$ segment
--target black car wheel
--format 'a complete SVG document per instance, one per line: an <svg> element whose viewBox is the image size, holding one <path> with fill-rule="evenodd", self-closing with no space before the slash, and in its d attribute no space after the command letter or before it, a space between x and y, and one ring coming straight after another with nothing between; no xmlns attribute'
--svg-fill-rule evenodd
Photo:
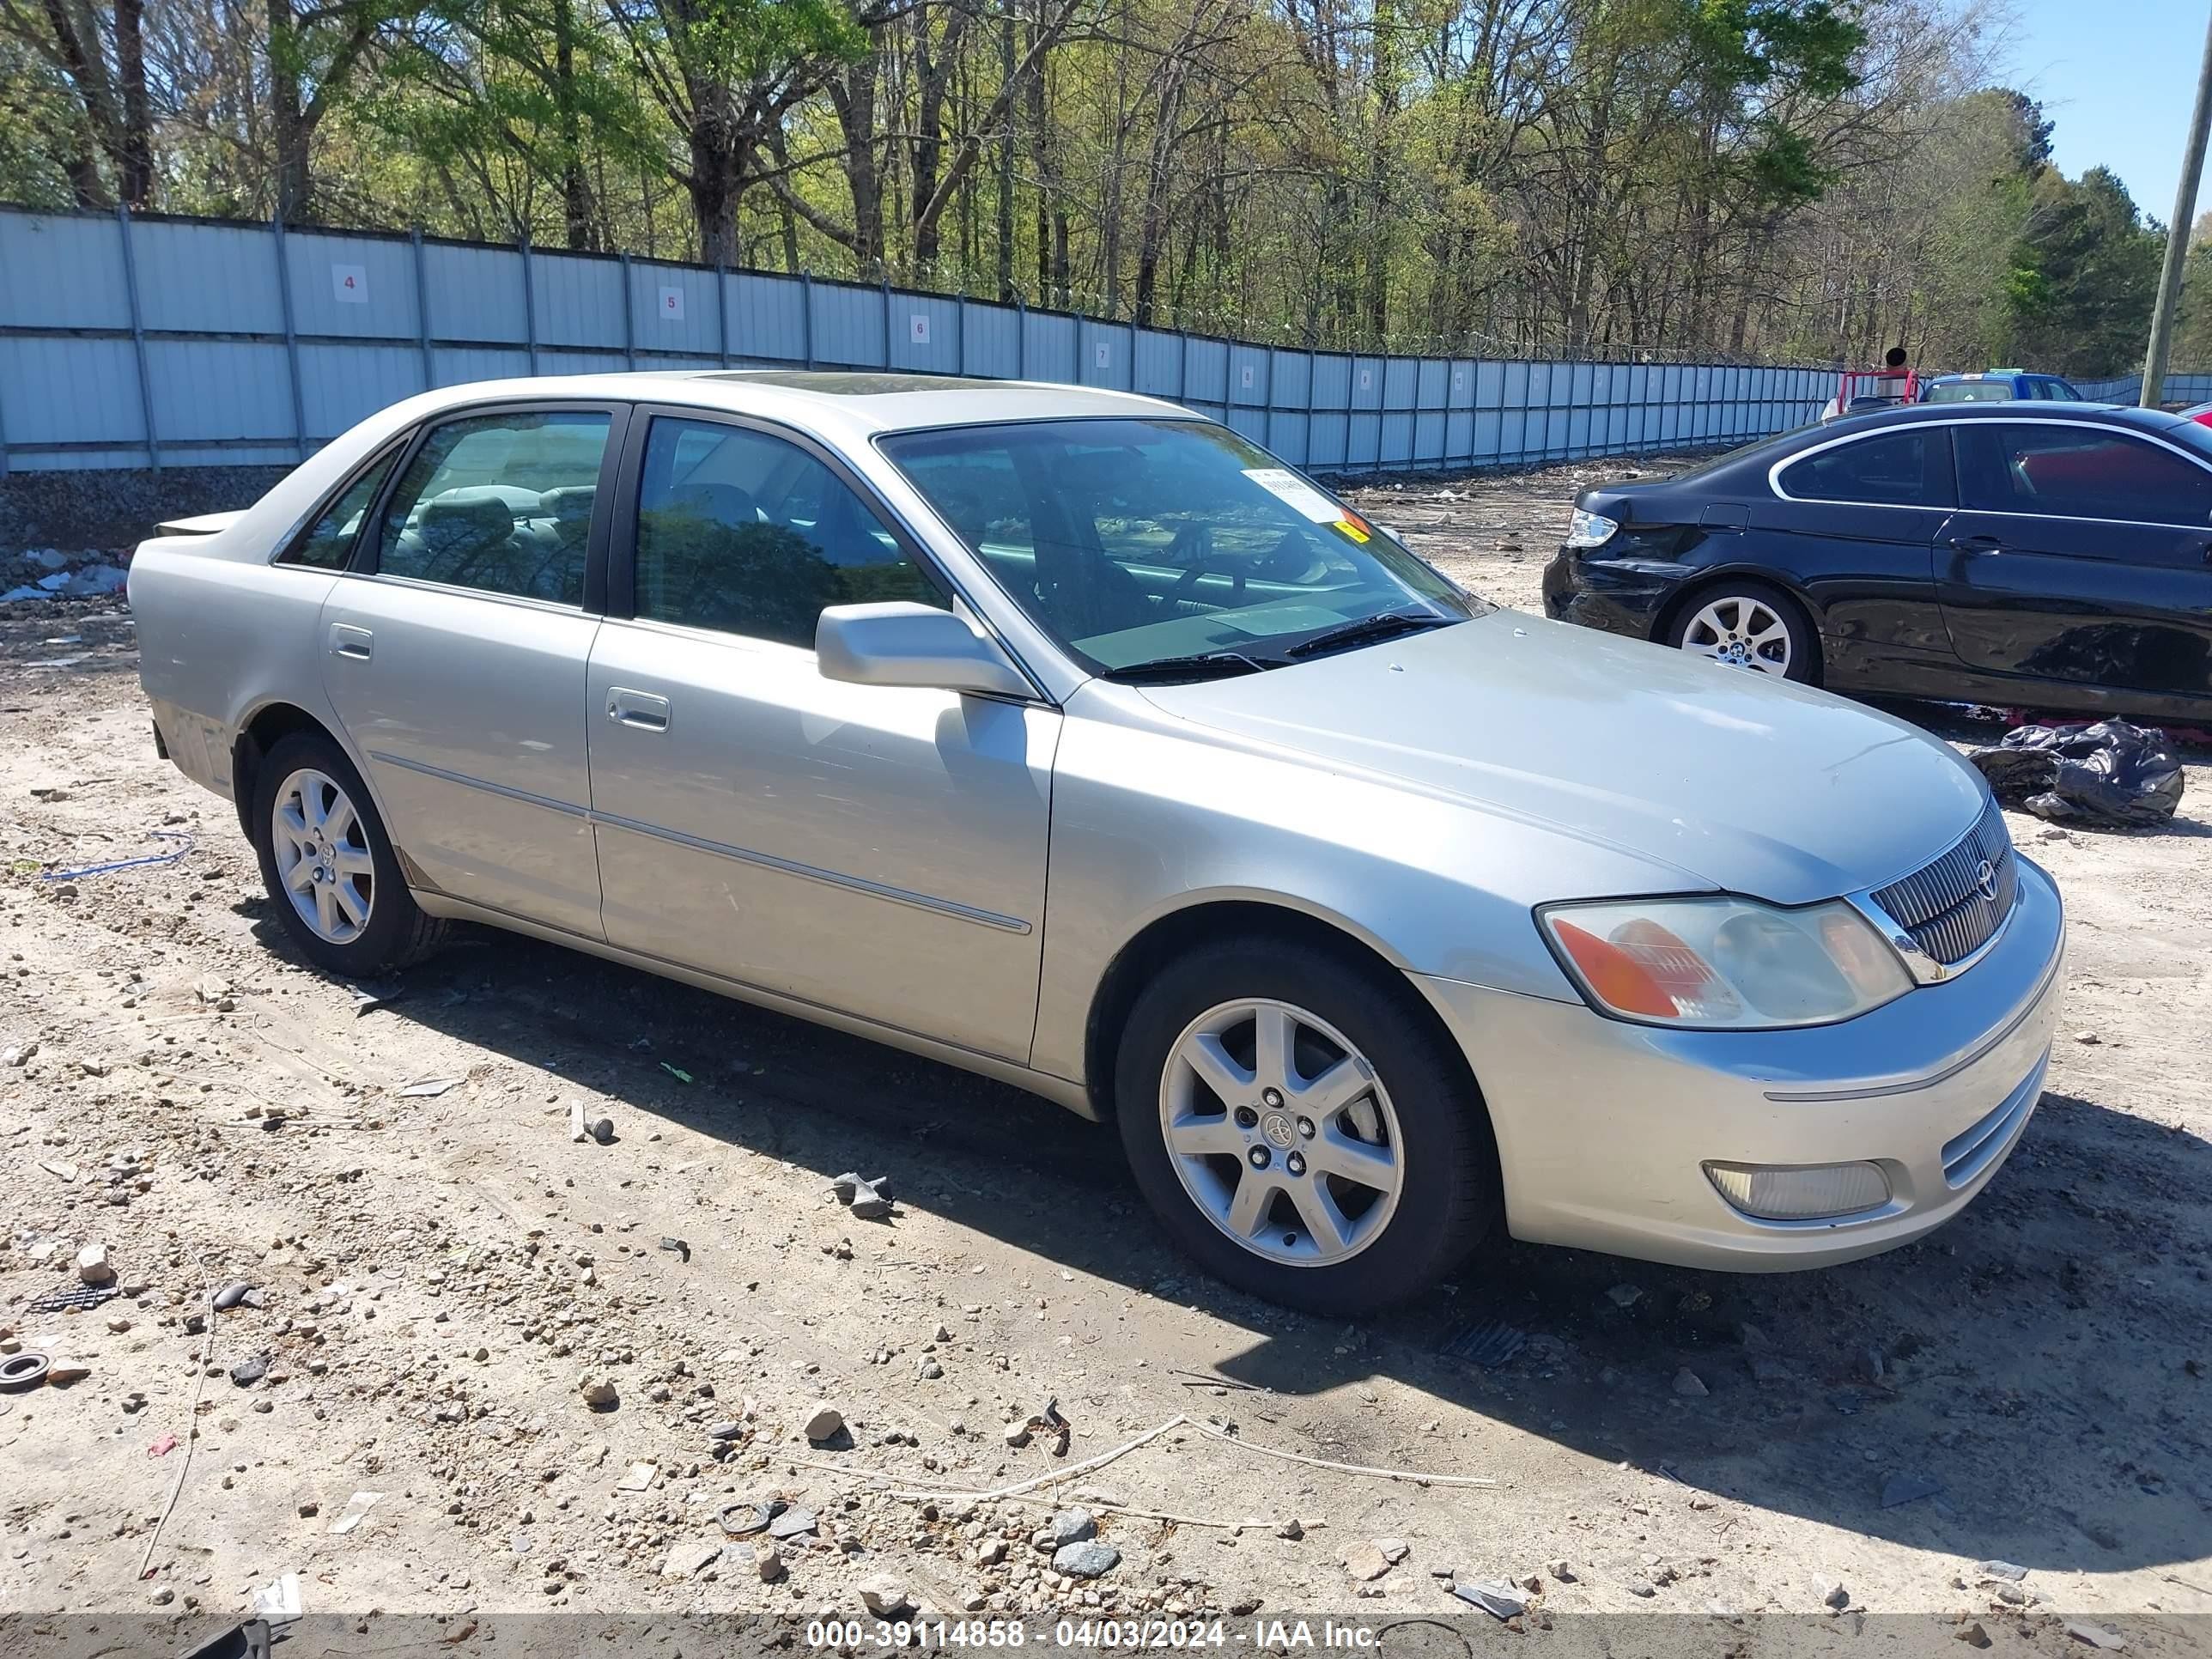
<svg viewBox="0 0 2212 1659"><path fill-rule="evenodd" d="M1818 637L1801 605L1778 588L1753 580L1730 578L1697 591L1682 602L1673 615L1667 643L1728 665L1808 684L1820 684Z"/></svg>
<svg viewBox="0 0 2212 1659"><path fill-rule="evenodd" d="M1174 962L1139 997L1122 1036L1115 1072L1117 1122L1139 1185L1174 1241L1219 1279L1281 1304L1331 1316L1361 1315L1420 1293L1463 1260L1500 1215L1496 1154L1486 1112L1460 1056L1410 1006L1410 994L1313 947L1268 939L1230 937Z"/></svg>

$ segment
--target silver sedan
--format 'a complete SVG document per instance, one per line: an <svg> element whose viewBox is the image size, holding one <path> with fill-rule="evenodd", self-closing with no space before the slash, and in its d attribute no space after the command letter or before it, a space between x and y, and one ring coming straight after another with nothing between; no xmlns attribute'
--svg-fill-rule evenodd
<svg viewBox="0 0 2212 1659"><path fill-rule="evenodd" d="M394 406L333 442L245 512L177 524L138 550L129 583L159 744L188 775L234 800L283 924L307 957L349 977L404 967L464 920L535 935L1012 1081L1118 1128L1140 1185L1173 1237L1222 1279L1308 1310L1353 1313L1431 1285L1491 1233L1718 1268L1814 1267L1899 1245L1959 1213L2014 1146L2039 1096L2063 974L2063 907L1968 766L1910 726L1820 693L1474 600L1349 507L1237 433L1161 402L1062 387L840 374L701 373L538 380L447 388Z"/></svg>

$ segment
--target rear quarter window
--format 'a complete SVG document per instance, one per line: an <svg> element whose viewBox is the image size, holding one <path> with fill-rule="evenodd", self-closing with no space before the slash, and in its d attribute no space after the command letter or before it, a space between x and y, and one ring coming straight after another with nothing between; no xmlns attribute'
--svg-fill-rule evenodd
<svg viewBox="0 0 2212 1659"><path fill-rule="evenodd" d="M1939 427L1865 437L1819 450L1782 468L1777 479L1784 494L1802 501L1942 507L1952 506L1948 439L1944 428Z"/></svg>

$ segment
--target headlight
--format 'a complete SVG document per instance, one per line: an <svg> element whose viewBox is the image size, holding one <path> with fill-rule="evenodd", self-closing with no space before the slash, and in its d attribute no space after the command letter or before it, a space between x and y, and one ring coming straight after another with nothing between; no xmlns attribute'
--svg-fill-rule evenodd
<svg viewBox="0 0 2212 1659"><path fill-rule="evenodd" d="M1565 903L1541 908L1538 918L1560 959L1594 1006L1626 1019L1674 1026L1717 1029L1764 1029L1835 1022L1880 1006L1911 988L1913 981L1891 948L1856 911L1842 901L1790 910L1734 896Z"/></svg>
<svg viewBox="0 0 2212 1659"><path fill-rule="evenodd" d="M1618 531L1619 524L1611 519L1589 512L1577 507L1572 510L1565 545L1577 548L1590 548L1601 545Z"/></svg>

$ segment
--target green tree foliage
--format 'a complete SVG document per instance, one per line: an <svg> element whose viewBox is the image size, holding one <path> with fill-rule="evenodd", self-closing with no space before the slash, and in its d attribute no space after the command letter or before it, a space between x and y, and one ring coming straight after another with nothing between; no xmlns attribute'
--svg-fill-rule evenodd
<svg viewBox="0 0 2212 1659"><path fill-rule="evenodd" d="M2109 174L2066 180L2050 167L2051 121L2031 98L1990 83L2001 0L0 0L0 198L398 228L908 283L1296 344L1464 352L1872 360L1896 343L1933 368L2015 358L2087 374L2134 367L2159 244ZM2183 349L2209 331L2195 283Z"/></svg>

